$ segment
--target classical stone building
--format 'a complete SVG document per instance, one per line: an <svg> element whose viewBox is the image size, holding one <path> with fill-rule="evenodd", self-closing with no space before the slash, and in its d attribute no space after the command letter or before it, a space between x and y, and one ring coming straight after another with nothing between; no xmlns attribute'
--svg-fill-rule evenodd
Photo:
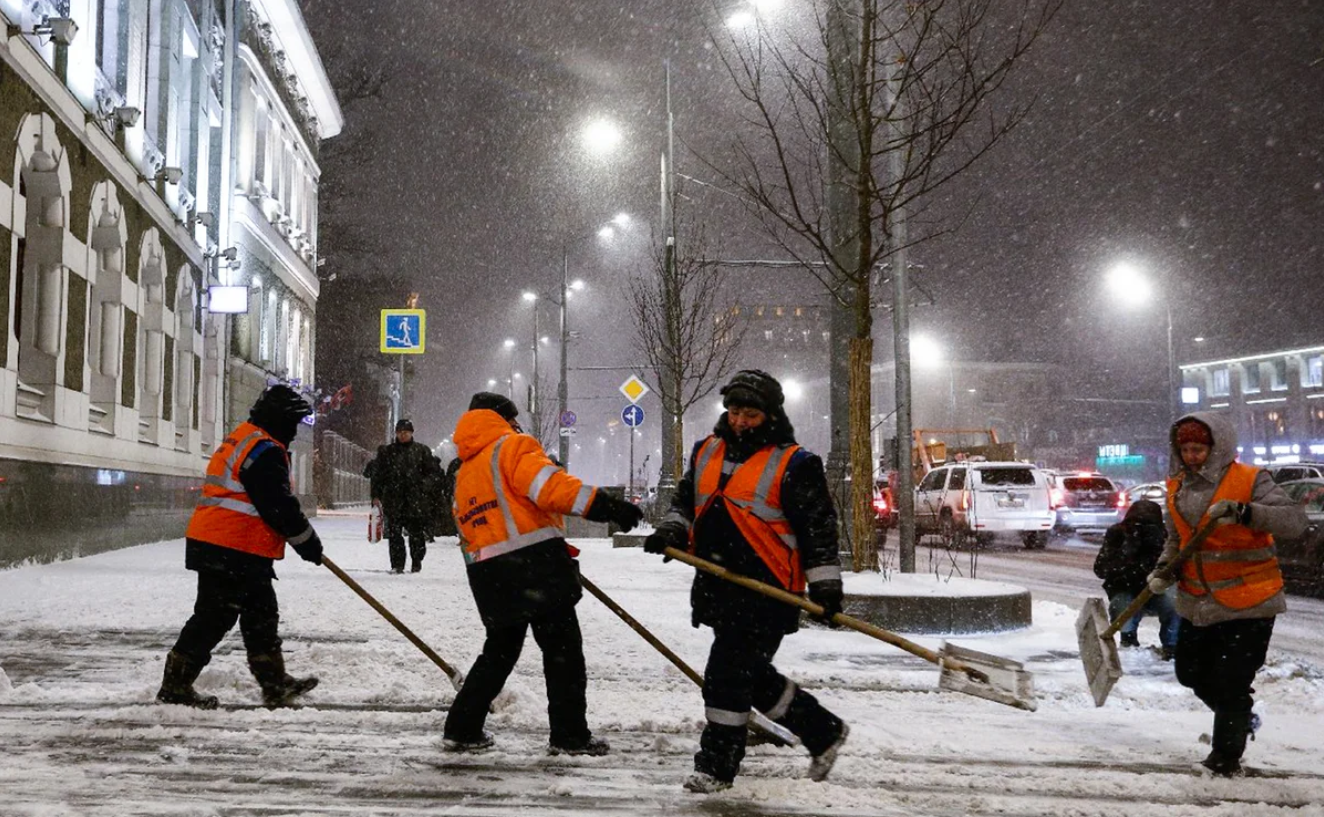
<svg viewBox="0 0 1324 817"><path fill-rule="evenodd" d="M178 536L192 508L207 456L268 381L310 382L317 292L316 255L317 145L341 128L340 112L295 0L0 0L0 132L8 138L13 161L0 163L0 335L0 566ZM248 288L248 314L212 314L207 292L221 284ZM310 458L296 453L295 473L311 486Z"/></svg>

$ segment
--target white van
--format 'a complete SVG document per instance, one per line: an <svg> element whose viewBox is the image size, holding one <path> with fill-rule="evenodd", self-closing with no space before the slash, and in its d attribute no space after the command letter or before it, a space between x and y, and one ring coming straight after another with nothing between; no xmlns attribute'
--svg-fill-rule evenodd
<svg viewBox="0 0 1324 817"><path fill-rule="evenodd" d="M969 462L944 465L928 473L916 489L915 507L917 526L921 531L940 533L950 547L964 547L972 536L978 543L988 543L999 533L1018 533L1027 549L1040 549L1045 547L1056 517L1051 501L1048 479L1042 471L1029 464L1016 462Z"/></svg>

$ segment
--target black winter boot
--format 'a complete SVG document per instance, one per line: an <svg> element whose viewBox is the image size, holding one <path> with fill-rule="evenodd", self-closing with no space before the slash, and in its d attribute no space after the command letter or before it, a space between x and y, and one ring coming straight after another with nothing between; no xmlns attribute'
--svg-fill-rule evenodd
<svg viewBox="0 0 1324 817"><path fill-rule="evenodd" d="M314 676L296 678L287 674L282 652L275 652L266 654L250 655L248 659L250 668L263 693L263 703L268 709L285 708L297 708L298 704L295 699L317 686L318 678Z"/></svg>
<svg viewBox="0 0 1324 817"><path fill-rule="evenodd" d="M167 654L162 683L156 697L159 703L184 705L206 710L216 709L219 703L217 697L200 695L192 688L205 664L197 663L180 653L173 650Z"/></svg>
<svg viewBox="0 0 1324 817"><path fill-rule="evenodd" d="M1202 764L1216 775L1227 777L1235 776L1242 771L1240 760L1244 752L1247 740L1251 734L1253 714L1249 712L1232 712L1216 711L1212 741L1212 750Z"/></svg>

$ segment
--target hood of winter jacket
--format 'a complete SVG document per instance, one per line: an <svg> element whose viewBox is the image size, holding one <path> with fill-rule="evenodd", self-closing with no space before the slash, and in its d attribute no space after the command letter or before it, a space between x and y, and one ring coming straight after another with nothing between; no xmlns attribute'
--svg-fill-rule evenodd
<svg viewBox="0 0 1324 817"><path fill-rule="evenodd" d="M1155 502L1143 498L1133 503L1128 509L1125 515L1124 522L1132 525L1145 524L1163 524L1163 509Z"/></svg>
<svg viewBox="0 0 1324 817"><path fill-rule="evenodd" d="M1192 412L1181 417L1171 426L1169 434L1171 456L1169 472L1173 477L1184 469L1176 439L1176 427L1185 421L1193 419L1199 421L1209 429L1213 442L1210 454L1204 465L1196 473L1216 483L1230 464L1236 460L1238 442L1235 430L1229 421L1221 414L1212 412Z"/></svg>
<svg viewBox="0 0 1324 817"><path fill-rule="evenodd" d="M501 437L516 433L509 423L493 410L487 409L478 409L465 412L458 421L453 437L460 459L467 461Z"/></svg>

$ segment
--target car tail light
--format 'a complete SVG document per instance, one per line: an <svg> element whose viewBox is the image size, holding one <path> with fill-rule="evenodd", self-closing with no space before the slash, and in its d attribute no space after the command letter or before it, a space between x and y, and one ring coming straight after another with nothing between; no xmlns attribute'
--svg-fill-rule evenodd
<svg viewBox="0 0 1324 817"><path fill-rule="evenodd" d="M1125 492L1118 491L1117 495L1116 506L1121 510L1127 506L1127 498Z"/></svg>
<svg viewBox="0 0 1324 817"><path fill-rule="evenodd" d="M1065 495L1062 489L1058 488L1051 488L1049 492L1050 507L1055 510L1056 509L1063 506L1065 502Z"/></svg>
<svg viewBox="0 0 1324 817"><path fill-rule="evenodd" d="M872 502L877 515L882 515L888 513L888 506L886 498L879 497Z"/></svg>
<svg viewBox="0 0 1324 817"><path fill-rule="evenodd" d="M963 490L961 496L961 510L968 511L970 507L971 495L968 490Z"/></svg>

